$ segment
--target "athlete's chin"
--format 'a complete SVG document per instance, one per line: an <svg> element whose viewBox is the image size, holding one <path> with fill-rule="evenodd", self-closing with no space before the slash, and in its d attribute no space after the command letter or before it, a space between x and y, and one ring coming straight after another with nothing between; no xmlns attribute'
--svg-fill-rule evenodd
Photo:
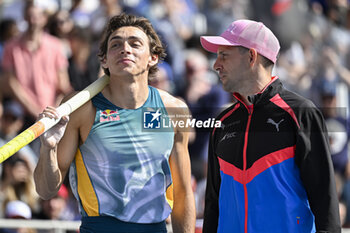
<svg viewBox="0 0 350 233"><path fill-rule="evenodd" d="M110 69L110 74L111 76L122 77L129 77L133 76L131 72L123 70L117 70L111 71Z"/></svg>

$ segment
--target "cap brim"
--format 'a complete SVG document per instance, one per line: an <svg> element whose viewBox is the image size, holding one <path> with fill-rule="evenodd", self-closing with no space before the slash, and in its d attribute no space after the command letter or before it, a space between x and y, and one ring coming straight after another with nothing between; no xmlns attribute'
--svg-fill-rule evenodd
<svg viewBox="0 0 350 233"><path fill-rule="evenodd" d="M210 52L217 53L217 50L219 46L236 46L238 45L231 42L220 36L201 36L200 39L201 44L204 49Z"/></svg>

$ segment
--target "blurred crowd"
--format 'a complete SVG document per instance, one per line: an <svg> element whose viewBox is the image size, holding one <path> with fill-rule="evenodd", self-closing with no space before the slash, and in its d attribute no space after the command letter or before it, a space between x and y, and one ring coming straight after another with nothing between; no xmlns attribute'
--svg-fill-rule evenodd
<svg viewBox="0 0 350 233"><path fill-rule="evenodd" d="M279 77L287 88L313 100L316 105L322 109L327 123L340 203L340 209L344 228L350 225L350 168L348 147L350 130L348 123L350 99L350 17L349 0L0 0L0 146L35 122L38 115L47 105L58 106L63 96L82 89L102 75L99 60L97 55L100 36L109 17L125 12L147 17L151 21L166 47L167 57L159 66L159 72L149 80L150 85L167 91L183 99L189 107L193 118L206 119L215 117L222 107L233 101L232 97L222 90L216 73L212 67L216 55L207 53L200 47L199 36L221 34L234 19L251 19L263 22L267 26L277 35L281 44L281 51L273 73ZM39 140L32 143L1 164L0 201L0 218L79 220L78 208L67 181L53 200L41 200L35 192L32 175L38 156ZM197 219L203 218L207 151L209 137L209 130L197 130L192 133L189 148L192 163L193 187L196 195Z"/></svg>

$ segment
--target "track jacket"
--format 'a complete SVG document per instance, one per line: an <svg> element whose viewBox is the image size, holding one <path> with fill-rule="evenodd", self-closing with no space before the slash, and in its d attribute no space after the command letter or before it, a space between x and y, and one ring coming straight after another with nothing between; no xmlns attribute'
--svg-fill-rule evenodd
<svg viewBox="0 0 350 233"><path fill-rule="evenodd" d="M335 187L333 167L331 159L327 133L322 115L312 102L296 94L285 89L278 78L274 77L266 88L259 93L248 97L252 105L248 106L241 101L239 95L235 94L237 102L220 114L217 119L221 120L223 126L213 130L210 141L208 163L208 172L203 233L299 233L322 232L341 232L339 216L338 201Z"/></svg>

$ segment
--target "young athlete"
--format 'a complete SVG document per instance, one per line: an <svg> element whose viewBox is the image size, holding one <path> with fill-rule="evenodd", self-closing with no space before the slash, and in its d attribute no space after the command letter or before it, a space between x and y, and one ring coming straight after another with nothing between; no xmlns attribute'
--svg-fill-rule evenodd
<svg viewBox="0 0 350 233"><path fill-rule="evenodd" d="M99 54L102 66L106 74L110 76L110 82L99 94L68 117L64 115L59 124L40 137L42 142L40 158L35 171L36 188L42 198L47 199L56 194L70 168L70 181L72 189L79 203L82 216L81 232L166 232L165 220L171 213L173 232L194 232L195 224L195 212L194 199L191 187L191 174L189 157L187 148L188 140L188 131L178 128L166 131L148 130L143 128L143 114L146 110L152 113L152 121L157 119L162 114L188 116L188 109L184 103L165 92L148 86L148 77L156 72L158 63L165 55L161 42L149 21L144 18L123 14L111 18L103 35ZM59 118L55 108L48 106L39 117Z"/></svg>

